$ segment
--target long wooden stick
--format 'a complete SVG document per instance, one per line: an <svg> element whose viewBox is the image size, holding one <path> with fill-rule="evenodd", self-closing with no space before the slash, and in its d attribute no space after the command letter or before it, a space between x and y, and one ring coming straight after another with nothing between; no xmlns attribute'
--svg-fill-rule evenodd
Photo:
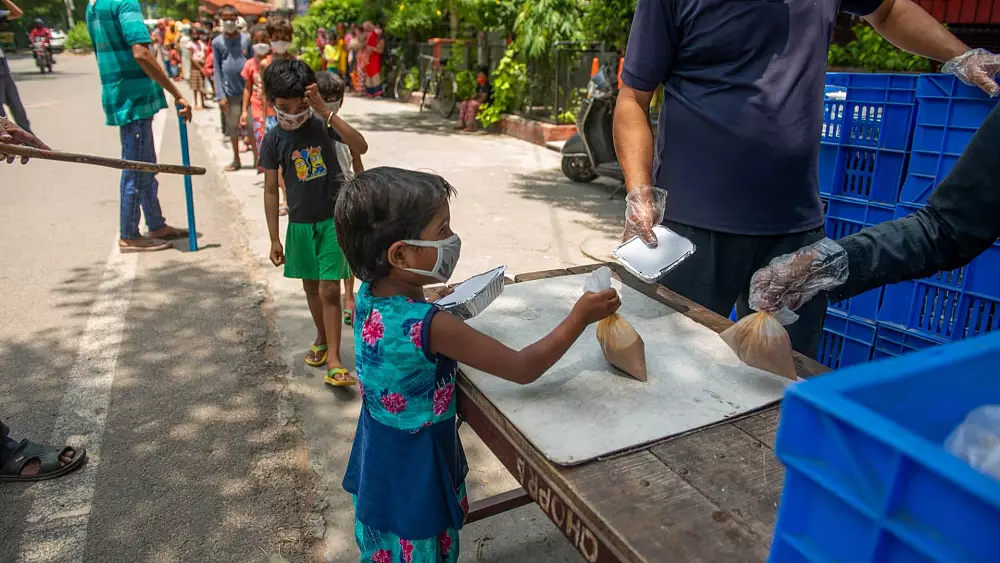
<svg viewBox="0 0 1000 563"><path fill-rule="evenodd" d="M0 143L0 154L5 154L40 159L74 163L101 166L117 169L183 175L206 175L206 169L202 167L161 164L124 160L105 157L39 149L23 145L16 145Z"/></svg>

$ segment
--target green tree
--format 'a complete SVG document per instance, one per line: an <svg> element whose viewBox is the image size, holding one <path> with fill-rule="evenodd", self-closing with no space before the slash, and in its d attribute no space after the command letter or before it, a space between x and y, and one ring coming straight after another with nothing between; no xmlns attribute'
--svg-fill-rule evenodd
<svg viewBox="0 0 1000 563"><path fill-rule="evenodd" d="M630 28L636 5L636 0L590 0L585 7L582 22L583 30L588 39L604 42L608 47L622 52L627 45Z"/></svg>
<svg viewBox="0 0 1000 563"><path fill-rule="evenodd" d="M554 44L559 41L580 41L585 38L581 26L582 10L578 0L525 0L514 23L515 45L520 55L529 59L548 59L552 58Z"/></svg>
<svg viewBox="0 0 1000 563"><path fill-rule="evenodd" d="M156 17L162 17L176 19L188 19L191 21L197 21L198 15L198 0L157 0L155 13Z"/></svg>
<svg viewBox="0 0 1000 563"><path fill-rule="evenodd" d="M297 50L302 50L309 46L313 46L316 37L316 33L319 28L333 29L338 23L357 23L362 18L365 5L364 0L325 0L320 3L313 4L303 16L295 18L292 23L294 31L293 48Z"/></svg>
<svg viewBox="0 0 1000 563"><path fill-rule="evenodd" d="M927 72L932 68L929 60L903 51L891 44L867 24L857 24L852 29L855 38L842 46L834 44L830 48L828 55L828 64L832 66L854 68L859 68L873 72L884 71Z"/></svg>

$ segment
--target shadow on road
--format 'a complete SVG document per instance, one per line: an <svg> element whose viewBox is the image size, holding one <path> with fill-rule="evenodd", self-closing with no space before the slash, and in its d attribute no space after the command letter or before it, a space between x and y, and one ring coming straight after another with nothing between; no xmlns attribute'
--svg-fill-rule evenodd
<svg viewBox="0 0 1000 563"><path fill-rule="evenodd" d="M613 199L609 198L616 185L598 180L588 184L577 183L567 179L559 170L528 173L516 175L513 186L514 192L525 199L545 202L553 206L588 215L587 219L574 221L575 223L599 233L615 236L620 235L624 227L624 204L620 196Z"/></svg>
<svg viewBox="0 0 1000 563"><path fill-rule="evenodd" d="M416 109L416 106L404 104L390 100L380 100L376 103L397 105L398 111L382 113L368 113L364 115L350 117L350 124L357 129L367 132L406 132L447 136L459 134L468 134L454 130L456 121L443 119L436 111L413 111L408 108ZM458 118L458 108L456 107L453 118ZM346 103L351 104L350 97Z"/></svg>
<svg viewBox="0 0 1000 563"><path fill-rule="evenodd" d="M118 561L125 553L131 561L154 561L168 555L171 560L246 561L261 559L261 551L287 554L296 562L307 549L301 517L312 506L312 490L298 490L313 482L291 428L277 423L279 385L275 376L285 370L268 352L268 325L260 309L265 296L238 268L214 261L193 262L182 254L149 268L141 264L133 284L102 447L100 466L90 465L81 471L99 471L88 530L87 561ZM0 397L29 397L34 403L16 405L4 400L2 416L19 439L18 418L27 416L35 404L60 405L64 382L76 357L79 335L55 330L0 342L0 366L4 366ZM31 492L25 484L0 486L0 561L15 561ZM88 318L104 268L101 264L74 270L53 296L52 306L70 310L72 316Z"/></svg>

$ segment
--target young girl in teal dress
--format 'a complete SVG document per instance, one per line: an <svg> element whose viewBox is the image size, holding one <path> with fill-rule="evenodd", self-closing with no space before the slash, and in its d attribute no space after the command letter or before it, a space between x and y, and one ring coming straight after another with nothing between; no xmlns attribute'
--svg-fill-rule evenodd
<svg viewBox="0 0 1000 563"><path fill-rule="evenodd" d="M456 266L462 243L450 226L449 198L455 191L443 178L431 174L384 167L365 171L342 187L335 209L336 234L352 270L363 282L358 291L355 330L356 361L362 408L343 487L354 496L356 538L363 563L451 563L458 560L460 528L469 509L464 480L468 469L456 427L455 380L458 362L519 384L532 383L565 354L587 326L615 312L621 303L615 290L584 294L565 320L543 339L520 351L514 351L425 300L424 285L447 282Z"/></svg>

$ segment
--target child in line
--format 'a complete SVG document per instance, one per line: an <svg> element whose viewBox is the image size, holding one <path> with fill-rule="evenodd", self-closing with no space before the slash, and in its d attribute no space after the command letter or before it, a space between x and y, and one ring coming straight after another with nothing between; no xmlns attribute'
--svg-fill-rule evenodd
<svg viewBox="0 0 1000 563"><path fill-rule="evenodd" d="M172 43L167 46L167 57L169 62L168 73L171 78L176 81L180 81L180 66L181 58L179 53L174 44Z"/></svg>
<svg viewBox="0 0 1000 563"><path fill-rule="evenodd" d="M191 31L191 40L189 44L191 67L189 81L193 94L194 109L204 109L205 96L204 92L202 68L205 62L205 44L201 31L197 29Z"/></svg>
<svg viewBox="0 0 1000 563"><path fill-rule="evenodd" d="M475 132L478 128L477 116L480 106L488 101L491 93L487 73L487 69L481 67L477 74L475 95L471 99L461 102L459 121L455 128L457 130L465 129L466 131Z"/></svg>
<svg viewBox="0 0 1000 563"><path fill-rule="evenodd" d="M304 361L313 366L326 364L327 372L324 383L334 386L352 385L357 381L342 364L340 354L341 320L340 281L352 275L338 243L333 217L333 209L342 181L342 173L331 141L342 141L359 154L367 152L367 144L361 134L326 108L316 86L315 74L304 62L296 60L276 60L269 65L263 76L263 85L277 116L278 126L266 133L262 142L260 163L265 175L265 211L271 243L270 259L275 266L284 265L285 277L301 279L317 332L316 338ZM286 251L279 238L278 199L278 180L280 168L288 190L289 221L285 238Z"/></svg>
<svg viewBox="0 0 1000 563"><path fill-rule="evenodd" d="M317 73L317 88L327 109L336 115L343 106L345 87L344 81L336 74L326 71ZM364 172L364 166L360 154L353 150L343 142L335 141L334 147L345 181L351 181L357 173ZM352 326L354 319L355 306L354 287L354 276L344 279L343 298L344 303L343 312L343 321L345 325Z"/></svg>
<svg viewBox="0 0 1000 563"><path fill-rule="evenodd" d="M266 28L270 42L270 54L264 58L259 67L259 72L262 76L269 65L276 60L292 60L296 58L288 51L293 34L293 29L288 20L281 16L272 16L267 19ZM265 133L277 126L277 119L272 108L265 104L264 131ZM279 175L279 187L284 204L279 206L279 214L284 215L288 214L287 200L287 190L283 175ZM267 100L267 94L262 84L262 99Z"/></svg>
<svg viewBox="0 0 1000 563"><path fill-rule="evenodd" d="M242 99L242 110L240 120L242 126L250 128L254 139L253 151L254 162L258 163L260 149L265 133L265 120L268 114L264 100L263 93L261 65L264 65L271 50L270 37L265 24L257 24L252 28L251 37L253 57L249 58L242 69L241 75L245 82L245 87ZM263 173L262 168L257 164L258 173Z"/></svg>
<svg viewBox="0 0 1000 563"><path fill-rule="evenodd" d="M567 318L548 335L519 352L511 349L426 301L424 285L447 282L456 267L462 243L451 227L449 201L455 189L438 175L378 166L361 174L343 186L335 211L336 230L347 260L359 279L358 318L354 331L359 385L362 407L343 486L354 497L355 533L363 562L453 563L459 558L459 535L468 507L464 480L468 469L456 426L455 378L458 362L518 384L531 383L558 361L589 325L614 313L621 304L614 289L582 295Z"/></svg>

